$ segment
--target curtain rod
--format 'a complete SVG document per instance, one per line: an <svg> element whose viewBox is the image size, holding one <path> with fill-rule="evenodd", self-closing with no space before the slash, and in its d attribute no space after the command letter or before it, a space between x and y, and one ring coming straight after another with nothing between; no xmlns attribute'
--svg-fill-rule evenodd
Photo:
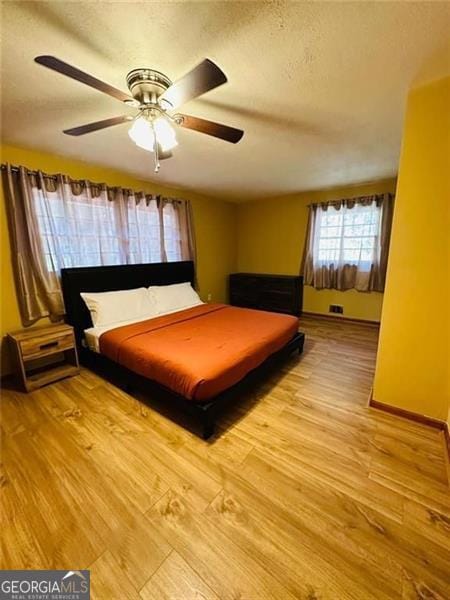
<svg viewBox="0 0 450 600"><path fill-rule="evenodd" d="M85 185L86 180L91 186L100 187L104 187L108 189L127 191L131 191L135 194L138 194L146 197L151 196L158 200L162 198L175 202L180 202L181 200L174 198L169 198L160 194L156 194L142 191L138 191L131 188L125 188L121 186L109 186L104 182L100 183L91 181L86 179L74 179L69 176L62 174L49 174L42 172L43 177L57 182L59 175L68 179L69 181L78 183L82 186ZM39 175L39 171L29 169L24 167L28 175L35 176ZM13 165L9 165L11 170L16 173L20 172L20 167ZM8 165L7 163L1 163L0 168L3 172L7 169Z"/></svg>
<svg viewBox="0 0 450 600"><path fill-rule="evenodd" d="M49 174L41 171L29 169L25 167L23 168L27 171L27 175L36 176L41 172L44 177L52 180L57 181L59 175L66 178L72 182L79 182L82 186L86 180L92 185L100 187L102 186L118 188L125 189L129 188L121 188L121 186L106 186L106 183L99 183L84 179L75 179L62 173L58 174ZM20 172L20 167L12 165L10 165L11 171L16 172ZM0 168L3 172L7 169L8 165L7 163L2 163Z"/></svg>
<svg viewBox="0 0 450 600"><path fill-rule="evenodd" d="M33 175L37 175L39 171L27 169L28 174ZM13 172L20 172L20 168L16 166L10 166L10 167ZM57 175L51 175L43 173L44 176L48 178L55 179L57 178ZM0 167L2 171L6 170L8 165L6 164L8 163L2 163Z"/></svg>
<svg viewBox="0 0 450 600"><path fill-rule="evenodd" d="M308 207L315 206L319 206L324 204L327 205L340 205L346 201L355 201L359 200L364 199L374 198L387 196L394 199L395 194L391 192L381 192L379 193L371 194L352 197L348 197L337 200L324 201L314 202L307 205Z"/></svg>

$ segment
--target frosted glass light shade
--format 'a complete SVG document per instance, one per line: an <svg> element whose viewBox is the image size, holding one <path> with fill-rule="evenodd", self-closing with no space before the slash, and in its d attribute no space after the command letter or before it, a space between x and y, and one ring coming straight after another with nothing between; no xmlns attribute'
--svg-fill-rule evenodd
<svg viewBox="0 0 450 600"><path fill-rule="evenodd" d="M162 117L155 120L152 129L152 124L145 118L141 116L136 119L128 132L131 139L140 147L146 150L153 152L155 148L155 135L157 142L163 151L169 151L177 145L177 142L174 129L166 119Z"/></svg>
<svg viewBox="0 0 450 600"><path fill-rule="evenodd" d="M154 128L156 136L157 141L160 145L163 151L168 151L177 146L177 142L174 129L166 119L161 117L154 121Z"/></svg>
<svg viewBox="0 0 450 600"><path fill-rule="evenodd" d="M133 123L133 124L129 130L128 133L131 139L135 142L137 146L149 151L154 151L155 140L155 136L151 125L149 121L143 117L138 117Z"/></svg>

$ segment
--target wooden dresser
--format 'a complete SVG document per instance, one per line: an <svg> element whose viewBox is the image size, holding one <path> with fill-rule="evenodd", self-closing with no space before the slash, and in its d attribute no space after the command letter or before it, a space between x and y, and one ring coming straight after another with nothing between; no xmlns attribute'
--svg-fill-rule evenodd
<svg viewBox="0 0 450 600"><path fill-rule="evenodd" d="M237 306L290 314L298 316L302 313L303 285L303 276L297 276L244 273L236 273L230 275L229 283L230 301L231 305Z"/></svg>

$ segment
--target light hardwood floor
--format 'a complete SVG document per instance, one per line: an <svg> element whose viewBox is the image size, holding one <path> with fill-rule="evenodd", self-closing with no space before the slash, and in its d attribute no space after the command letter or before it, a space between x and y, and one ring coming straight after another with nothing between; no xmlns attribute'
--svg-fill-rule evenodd
<svg viewBox="0 0 450 600"><path fill-rule="evenodd" d="M4 390L2 402L2 568L90 568L93 598L103 600L208 600L375 599L450 598L450 501L443 436L440 432L366 407L373 375L378 330L364 325L321 321L310 317L302 319L302 329L307 335L304 355L289 362L225 416L217 436L208 443L84 369L80 375L26 395Z"/></svg>

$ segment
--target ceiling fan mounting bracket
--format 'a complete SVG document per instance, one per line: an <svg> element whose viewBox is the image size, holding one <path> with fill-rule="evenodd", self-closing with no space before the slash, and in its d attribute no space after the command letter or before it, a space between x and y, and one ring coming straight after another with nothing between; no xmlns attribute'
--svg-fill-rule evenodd
<svg viewBox="0 0 450 600"><path fill-rule="evenodd" d="M173 84L167 76L160 72L149 68L140 68L132 70L128 73L126 79L128 87L132 96L136 100L142 105L156 105L159 97ZM171 106L167 101L167 109Z"/></svg>
<svg viewBox="0 0 450 600"><path fill-rule="evenodd" d="M171 120L172 120L178 125L182 125L185 120L183 116L183 115L177 113L176 115L170 116Z"/></svg>
<svg viewBox="0 0 450 600"><path fill-rule="evenodd" d="M146 104L142 104L139 108L139 112L135 118L139 116L143 117L150 121L150 122L155 120L163 115L165 115L170 118L170 115L163 110L157 103L150 103Z"/></svg>

